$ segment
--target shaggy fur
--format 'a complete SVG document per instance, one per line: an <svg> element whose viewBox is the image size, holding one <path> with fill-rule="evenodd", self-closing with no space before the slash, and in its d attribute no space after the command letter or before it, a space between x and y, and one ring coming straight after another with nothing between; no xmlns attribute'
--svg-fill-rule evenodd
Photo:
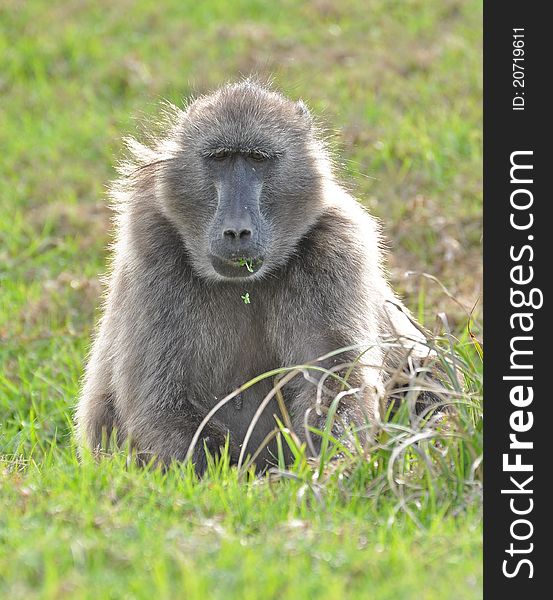
<svg viewBox="0 0 553 600"><path fill-rule="evenodd" d="M278 367L304 364L337 349L354 345L368 349L353 369L348 382L362 391L341 400L336 428L349 423L362 429L374 421L384 370L379 367L398 358L384 351L379 343L383 338L400 336L423 341L383 277L378 230L374 220L336 181L326 148L304 103L292 101L256 82L247 81L225 86L209 96L197 98L184 111L173 109L165 132L147 147L131 139L128 145L134 158L121 166L121 176L111 188L117 212L117 234L105 308L91 352L76 417L80 442L93 449L99 449L115 428L119 442L128 438L141 456L156 456L164 464L185 458L195 430L210 409L227 394L255 376ZM254 274L245 269L242 277L226 278L215 271L209 258L216 234L214 226L218 214L217 171L213 153L221 148L248 158L253 151L263 156L257 223L263 264ZM204 444L215 453L229 436L231 457L236 460L251 418L274 383L268 378L250 388L219 410L206 426L192 456L199 472L205 468ZM303 438L305 412L315 405L317 371L307 378L298 376L283 388L285 403L296 433ZM246 448L251 454L275 426L274 415L281 412L273 399L263 413ZM355 349L322 361L325 368L355 361L361 350ZM310 410L308 422L322 429L326 417L324 410ZM270 464L273 448L269 443L256 460L260 468ZM328 384L321 409L326 408L338 389Z"/></svg>

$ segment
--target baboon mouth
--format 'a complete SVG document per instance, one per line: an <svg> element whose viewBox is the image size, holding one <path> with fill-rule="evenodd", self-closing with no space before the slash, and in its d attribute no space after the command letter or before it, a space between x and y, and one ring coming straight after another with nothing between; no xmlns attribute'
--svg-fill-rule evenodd
<svg viewBox="0 0 553 600"><path fill-rule="evenodd" d="M263 258L258 257L254 258L248 257L243 257L223 258L212 255L210 258L213 267L218 274L226 277L235 278L245 278L249 277L258 271L263 266Z"/></svg>

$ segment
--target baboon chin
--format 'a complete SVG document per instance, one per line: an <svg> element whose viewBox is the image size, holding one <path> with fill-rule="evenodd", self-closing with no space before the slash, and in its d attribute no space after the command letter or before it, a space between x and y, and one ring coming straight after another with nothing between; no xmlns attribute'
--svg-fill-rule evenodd
<svg viewBox="0 0 553 600"><path fill-rule="evenodd" d="M147 146L127 139L131 158L120 166L120 177L110 189L116 209L116 242L104 310L88 362L76 416L77 430L82 444L97 451L115 430L118 442L128 441L140 457L163 464L192 458L199 473L206 467L205 447L214 454L228 442L231 461L258 451L255 462L262 469L275 462L274 440L270 435L277 425L275 416L291 425L312 452L317 452L317 436L310 428L323 430L330 404L343 389L334 423L335 435L346 436L353 431L363 440L379 417L379 393L398 353L388 350L381 340L400 337L420 351L425 341L383 276L377 223L336 180L325 144L305 104L292 101L263 84L249 80L227 85L190 103L185 111L172 107L163 133ZM249 434L248 429L257 410L276 384L273 378L264 378L220 407L205 424L206 415L228 394L261 373L296 365L305 366L267 401Z"/></svg>

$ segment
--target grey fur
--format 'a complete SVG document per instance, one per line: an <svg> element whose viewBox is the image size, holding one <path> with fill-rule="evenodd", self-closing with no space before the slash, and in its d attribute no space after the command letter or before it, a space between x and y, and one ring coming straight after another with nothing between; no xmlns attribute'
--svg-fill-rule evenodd
<svg viewBox="0 0 553 600"><path fill-rule="evenodd" d="M82 444L94 449L116 428L119 441L129 438L139 453L162 461L183 460L199 423L219 399L255 376L278 367L305 363L338 348L361 344L369 348L352 372L350 383L362 389L359 394L343 398L339 411L343 421L361 425L374 421L384 370L376 368L390 359L378 341L397 334L425 341L402 310L386 308L389 301L402 308L382 273L378 226L373 218L336 181L327 151L304 103L290 100L259 83L249 80L225 86L212 94L196 99L183 111L173 108L164 134L147 147L131 139L128 143L133 159L121 166L121 176L111 188L117 214L117 235L104 312L90 356L76 416L78 434ZM210 153L216 147L247 153L254 149L270 154L259 199L264 261L259 270L231 280L216 273L208 257L218 200ZM254 412L273 385L268 379L243 392L238 400L223 407L206 426L200 438L215 452L229 435L231 455L234 461ZM284 387L284 398L297 434L304 437L304 412L315 405L316 386L301 375ZM273 414L281 414L274 400L265 410L247 447L252 453L275 426ZM354 361L360 351L351 350L323 362L325 367ZM203 446L200 442L192 455L199 472L206 468ZM322 428L326 416L311 410L310 423ZM260 454L257 463L264 467L271 458L271 446ZM324 402L327 406L334 394L326 394ZM244 293L249 293L250 303L244 304Z"/></svg>

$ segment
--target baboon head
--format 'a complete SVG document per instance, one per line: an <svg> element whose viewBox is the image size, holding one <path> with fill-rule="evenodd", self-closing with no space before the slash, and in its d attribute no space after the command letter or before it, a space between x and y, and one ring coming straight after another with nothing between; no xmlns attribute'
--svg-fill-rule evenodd
<svg viewBox="0 0 553 600"><path fill-rule="evenodd" d="M262 85L250 80L224 87L215 93L195 100L181 115L173 132L171 158L163 163L158 173L158 193L165 213L178 229L197 274L208 279L226 280L262 277L283 265L293 253L299 241L316 221L323 207L322 184L330 174L326 152L313 127L311 116L304 103L292 101Z"/></svg>

